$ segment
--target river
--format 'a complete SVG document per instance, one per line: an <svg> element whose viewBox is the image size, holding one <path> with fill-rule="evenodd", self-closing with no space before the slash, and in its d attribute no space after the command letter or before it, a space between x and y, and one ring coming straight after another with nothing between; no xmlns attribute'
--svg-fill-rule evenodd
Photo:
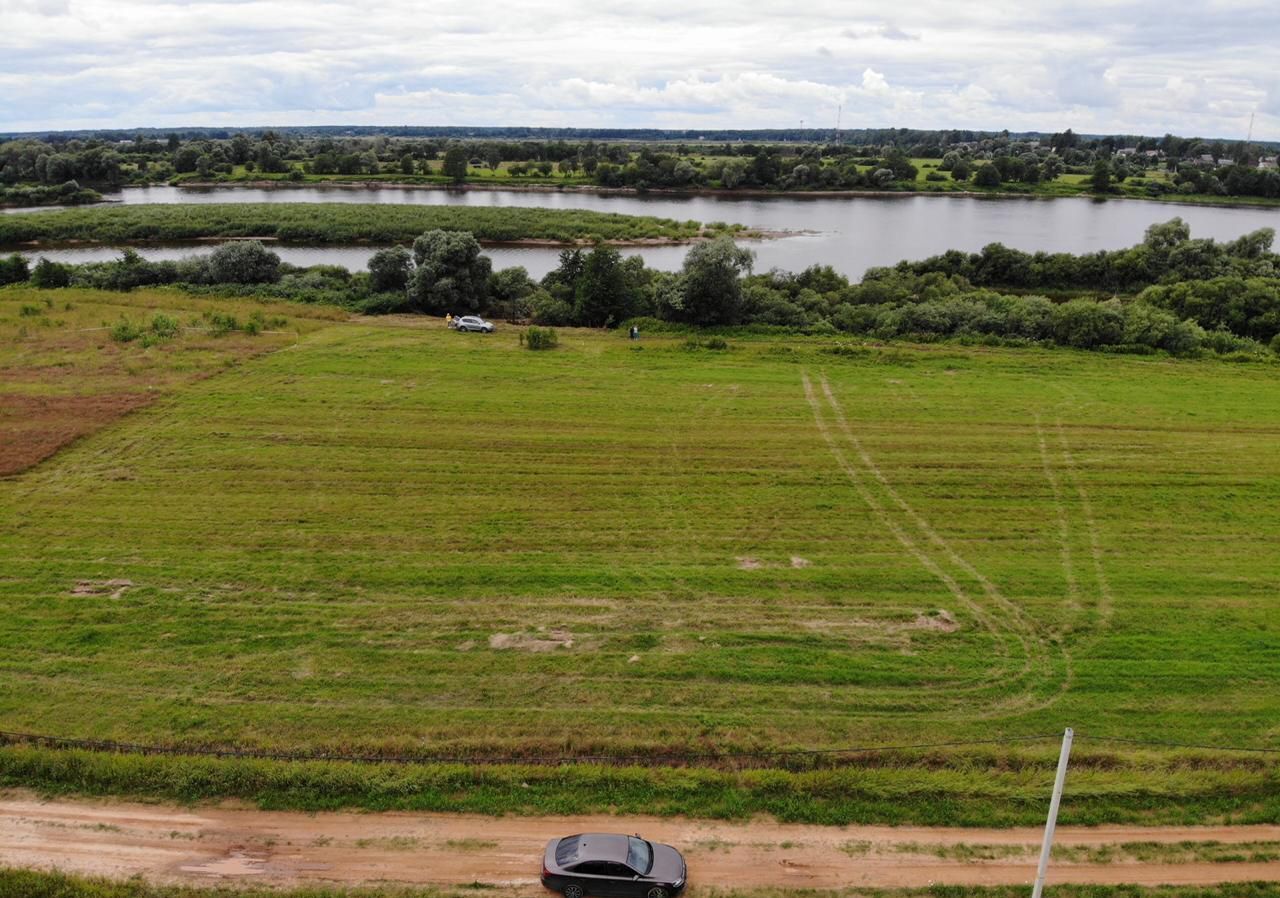
<svg viewBox="0 0 1280 898"><path fill-rule="evenodd" d="M309 187L270 189L233 187L200 190L161 186L128 189L107 198L124 203L326 202L562 208L657 216L686 220L737 222L769 231L791 231L797 235L773 240L743 242L755 251L757 272L775 267L797 271L814 264L827 264L856 279L869 267L926 257L951 249L974 251L993 241L1028 251L1046 250L1077 253L1120 248L1138 243L1148 225L1180 216L1190 224L1193 236L1231 239L1261 227L1280 228L1280 208L1204 206L1127 200L987 198L922 195L891 195L855 198L785 195L762 197L599 194L582 192ZM273 246L285 261L300 265L327 263L361 269L372 250L365 247ZM557 249L496 247L485 249L497 268L522 264L537 278L556 265ZM678 268L686 250L685 246L626 249L625 253L642 255L649 266L670 270ZM113 258L119 252L109 248L75 248L32 252L65 262ZM147 258L175 258L212 249L208 244L197 247L174 245L141 248Z"/></svg>

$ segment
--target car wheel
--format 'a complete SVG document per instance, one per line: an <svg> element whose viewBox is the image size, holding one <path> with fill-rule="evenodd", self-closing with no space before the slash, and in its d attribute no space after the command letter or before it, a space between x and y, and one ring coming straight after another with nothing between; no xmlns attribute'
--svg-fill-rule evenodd
<svg viewBox="0 0 1280 898"><path fill-rule="evenodd" d="M570 883L563 886L562 893L565 898L583 898L584 894L584 889L579 883Z"/></svg>
<svg viewBox="0 0 1280 898"><path fill-rule="evenodd" d="M656 886L649 889L646 893L646 898L668 898L669 894L667 889L657 886Z"/></svg>

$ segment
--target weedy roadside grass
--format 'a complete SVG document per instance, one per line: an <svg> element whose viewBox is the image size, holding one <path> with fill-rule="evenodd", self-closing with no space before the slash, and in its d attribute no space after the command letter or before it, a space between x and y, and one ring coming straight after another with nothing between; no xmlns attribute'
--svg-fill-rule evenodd
<svg viewBox="0 0 1280 898"><path fill-rule="evenodd" d="M24 870L0 867L0 898L458 898L480 894L496 896L520 894L510 887L480 882L460 887L421 887L384 885L368 887L315 886L279 888L244 885L172 886L151 884L140 879L119 881L54 872ZM692 886L689 893L711 898L1023 898L1027 892L1024 886L982 887L938 885L923 889L880 889L852 888L837 890L783 889L734 890ZM1275 898L1280 895L1280 883L1255 882L1202 887L1180 886L1145 887L1056 885L1045 888L1047 898Z"/></svg>
<svg viewBox="0 0 1280 898"><path fill-rule="evenodd" d="M67 242L119 243L254 237L274 239L288 243L335 244L359 242L386 243L410 241L428 229L469 230L480 240L496 242L535 239L562 242L605 240L687 240L703 233L699 222L570 209L323 203L227 203L223 204L171 204L107 206L10 215L0 218L0 245ZM724 226L726 233L738 230L738 226Z"/></svg>
<svg viewBox="0 0 1280 898"><path fill-rule="evenodd" d="M1273 747L1280 702L1276 540L1280 533L1280 392L1271 367L1013 348L872 346L833 355L833 340L740 335L719 352L686 352L683 334L646 337L638 353L623 334L562 330L556 353L527 353L510 330L489 337L366 321L320 326L289 347L192 384L0 487L0 674L3 729L203 748L404 755L425 761L510 755L515 767L357 765L128 757L3 748L0 765L6 785L194 800L237 796L281 806L355 806L564 813L603 808L719 817L765 812L790 820L1025 824L1040 819L1062 725L1080 733L1063 817L1074 822L1280 820L1275 756L1145 752L1100 737ZM723 757L726 752L1013 739L1044 734L1046 742L778 760ZM520 765L534 756L658 758L675 752L696 769Z"/></svg>

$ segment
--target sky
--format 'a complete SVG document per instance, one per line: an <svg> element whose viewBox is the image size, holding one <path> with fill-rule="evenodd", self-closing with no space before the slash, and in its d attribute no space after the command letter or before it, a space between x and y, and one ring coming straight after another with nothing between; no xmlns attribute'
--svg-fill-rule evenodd
<svg viewBox="0 0 1280 898"><path fill-rule="evenodd" d="M521 3L285 0L0 0L0 131L187 126L259 127L316 124L713 128L856 127L967 128L1195 136L1244 138L1251 122L1257 139L1280 141L1280 2L1126 2L1122 0L937 2L825 2L538 0Z"/></svg>

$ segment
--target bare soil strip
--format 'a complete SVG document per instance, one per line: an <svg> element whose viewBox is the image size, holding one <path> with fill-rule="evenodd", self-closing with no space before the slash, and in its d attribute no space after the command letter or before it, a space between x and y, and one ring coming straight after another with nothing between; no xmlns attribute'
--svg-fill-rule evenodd
<svg viewBox="0 0 1280 898"><path fill-rule="evenodd" d="M545 894L538 882L541 852L548 839L581 831L625 831L677 845L688 855L692 893L712 888L760 888L919 887L931 884L987 885L1027 883L1034 877L1035 853L999 860L955 860L929 856L929 848L951 845L1037 845L1041 833L1033 828L992 830L862 826L828 827L757 821L742 823L630 817L485 817L472 815L266 812L239 807L178 808L173 806L38 800L26 793L0 797L0 857L7 864L121 878L137 875L161 883L249 882L267 885L396 883L458 885L479 882L507 888L520 895ZM1208 884L1280 878L1280 863L1124 863L1104 864L1054 863L1049 880L1056 883ZM1280 840L1280 826L1164 828L1120 827L1059 829L1056 841L1062 845L1100 845L1130 842L1212 841L1230 843Z"/></svg>

